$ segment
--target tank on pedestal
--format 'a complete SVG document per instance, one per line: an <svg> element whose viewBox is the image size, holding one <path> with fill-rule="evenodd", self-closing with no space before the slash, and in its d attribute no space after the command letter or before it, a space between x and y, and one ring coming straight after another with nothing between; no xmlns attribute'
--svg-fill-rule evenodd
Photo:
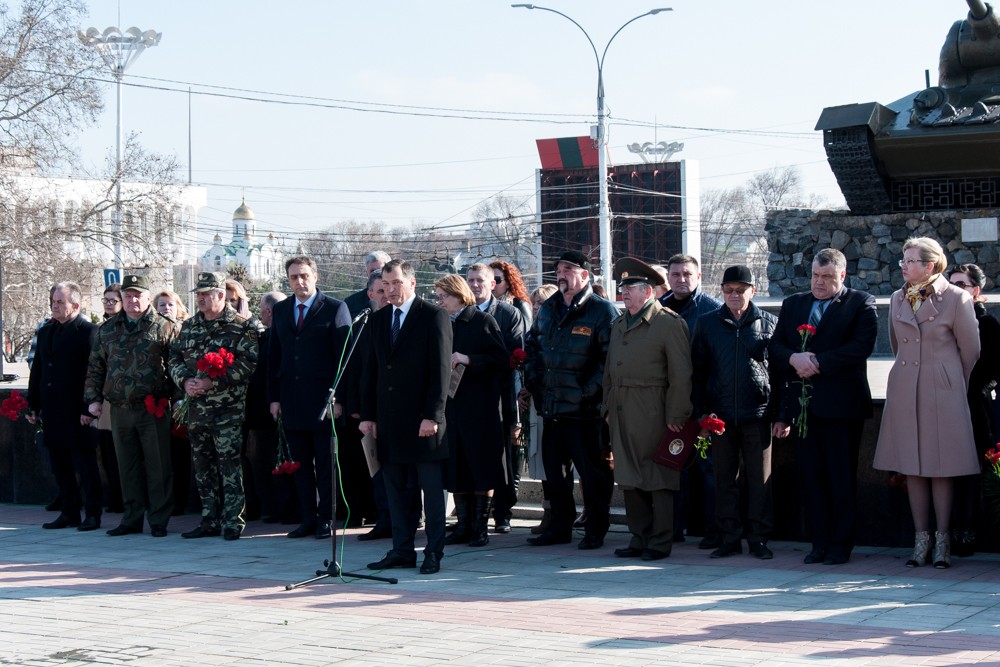
<svg viewBox="0 0 1000 667"><path fill-rule="evenodd" d="M1000 23L992 7L981 0L966 0L970 10L966 19L954 22L941 49L938 84L884 106L874 102L824 108L815 129L822 130L828 160L851 211L857 215L912 211L987 208L1000 207Z"/></svg>

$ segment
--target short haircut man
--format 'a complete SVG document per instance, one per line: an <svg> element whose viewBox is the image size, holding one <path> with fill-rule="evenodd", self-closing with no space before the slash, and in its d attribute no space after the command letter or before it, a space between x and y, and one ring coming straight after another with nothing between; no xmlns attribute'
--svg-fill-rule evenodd
<svg viewBox="0 0 1000 667"><path fill-rule="evenodd" d="M443 554L445 532L443 463L449 456L445 430L445 408L451 370L452 326L447 312L417 296L414 270L408 262L393 259L382 268L382 279L390 305L372 315L370 324L372 338L366 365L369 371L362 377L361 432L375 437L385 482L391 515L393 547L382 560L368 564L369 569L416 566L415 537L417 526L407 486L414 477L424 495L427 540L421 572L428 575L438 572Z"/></svg>
<svg viewBox="0 0 1000 667"><path fill-rule="evenodd" d="M309 256L296 256L286 262L286 271L294 296L274 305L267 362L270 411L275 419L281 418L292 458L302 466L293 473L303 522L287 534L291 539L313 535L318 539L330 537L332 531L334 490L331 456L332 421L329 416L320 422L327 397L339 370L340 355L351 319L347 305L317 289L316 262ZM340 417L341 409L339 401L334 407L333 418Z"/></svg>
<svg viewBox="0 0 1000 667"><path fill-rule="evenodd" d="M43 441L48 452L62 503L60 515L53 521L42 524L45 529L76 527L80 530L93 530L99 527L102 513L102 490L96 454L96 432L87 427L92 420L83 398L88 356L98 328L85 317L80 316L81 290L74 282L58 282L49 290L51 317L37 332L38 346L29 377L27 400L29 405L28 422L34 425L40 418ZM86 518L81 524L80 509L85 510ZM81 490L84 502L81 508Z"/></svg>
<svg viewBox="0 0 1000 667"><path fill-rule="evenodd" d="M818 252L812 261L811 289L784 299L769 347L769 354L778 379L780 409L772 432L777 437L793 436L807 531L813 547L804 563L842 564L849 560L854 543L856 469L864 423L873 413L866 363L874 348L877 332L876 300L868 293L846 287L846 258L839 250L828 248ZM803 339L798 329L808 323L818 332L809 338L806 351L802 351ZM804 414L799 403L806 380L808 384L809 402Z"/></svg>

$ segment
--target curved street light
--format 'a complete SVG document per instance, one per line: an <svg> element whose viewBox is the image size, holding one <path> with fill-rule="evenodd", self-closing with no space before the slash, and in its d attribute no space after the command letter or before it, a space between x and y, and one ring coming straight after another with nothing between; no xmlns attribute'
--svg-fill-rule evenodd
<svg viewBox="0 0 1000 667"><path fill-rule="evenodd" d="M162 35L154 30L141 31L138 27L131 27L124 31L116 26L106 28L103 32L93 27L77 32L78 37L84 45L95 48L111 71L116 81L117 94L116 115L116 195L113 228L113 247L115 267L121 269L123 265L121 242L122 227L121 194L121 174L123 157L122 134L122 80L126 71L146 49L158 45Z"/></svg>
<svg viewBox="0 0 1000 667"><path fill-rule="evenodd" d="M597 129L598 155L600 263L602 271L600 281L608 292L609 296L613 294L611 252L611 238L609 206L607 160L606 152L607 148L605 120L603 65L606 55L611 44L624 28L641 18L673 10L670 8L654 8L631 19L618 28L606 44L602 53L598 57L598 50L587 31L573 18L555 9L531 4L519 3L510 5L514 8L535 9L554 13L573 23L585 36L593 51L598 74L597 91Z"/></svg>

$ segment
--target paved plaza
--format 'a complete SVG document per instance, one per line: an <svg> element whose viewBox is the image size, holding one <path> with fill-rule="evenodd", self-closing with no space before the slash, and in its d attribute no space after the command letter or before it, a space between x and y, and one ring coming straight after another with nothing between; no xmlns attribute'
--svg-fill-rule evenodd
<svg viewBox="0 0 1000 667"><path fill-rule="evenodd" d="M423 576L413 569L388 571L399 584L332 579L287 592L285 585L310 577L331 555L331 541L286 539L286 527L252 523L240 541L180 539L179 533L196 525L195 515L174 518L167 538L42 529L39 524L55 516L36 506L0 505L0 665L48 666L145 665L564 665L935 665L1000 664L1000 558L995 553L956 560L951 570L905 569L906 549L859 548L851 562L842 566L802 565L806 544L772 542L776 558L760 562L747 555L713 561L691 541L676 546L670 559L650 563L614 558L612 550L627 543L622 527L614 527L604 548L582 552L573 545L539 548L526 546L527 524L517 521L512 535L493 536L487 548L449 547L439 575ZM347 531L342 560L346 571L361 571L388 548L387 541L358 542L356 529ZM106 515L104 529L115 526L120 515Z"/></svg>

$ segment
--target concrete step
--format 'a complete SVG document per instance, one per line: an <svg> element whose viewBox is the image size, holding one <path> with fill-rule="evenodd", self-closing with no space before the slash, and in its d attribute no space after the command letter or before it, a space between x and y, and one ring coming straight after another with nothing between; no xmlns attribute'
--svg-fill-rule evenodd
<svg viewBox="0 0 1000 667"><path fill-rule="evenodd" d="M522 476L519 483L518 502L513 509L514 516L519 519L540 520L543 513L543 495L541 481ZM624 499L621 489L615 485L611 503L611 523L625 525ZM574 482L574 497L579 512L583 510L583 499L579 479Z"/></svg>

